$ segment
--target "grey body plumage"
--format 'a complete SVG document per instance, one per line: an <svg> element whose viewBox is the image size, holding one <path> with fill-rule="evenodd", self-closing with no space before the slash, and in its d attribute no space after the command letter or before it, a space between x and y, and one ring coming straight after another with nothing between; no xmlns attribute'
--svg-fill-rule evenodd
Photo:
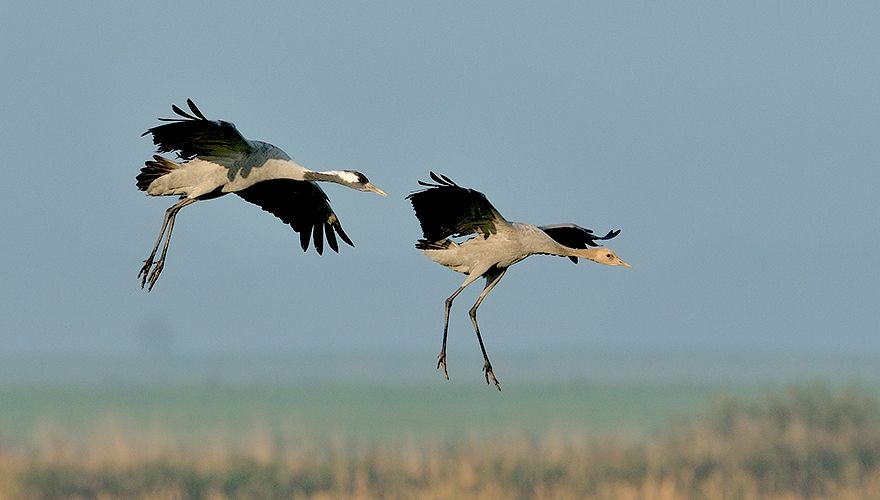
<svg viewBox="0 0 880 500"><path fill-rule="evenodd" d="M207 119L191 99L187 99L189 113L172 104L172 109L180 118L160 118L164 123L149 129L141 135L151 135L159 153L147 162L136 179L137 188L153 196L179 195L180 200L167 210L158 239L140 271L141 286L151 290L163 269L177 212L190 204L232 193L276 216L298 233L303 251L307 250L312 240L317 253L322 254L325 236L330 249L338 252L337 237L350 246L354 246L329 204L329 199L316 182L325 181L344 185L356 190L370 192L385 196L384 192L369 182L362 173L354 171L338 171L320 172L309 170L293 161L283 150L269 143L246 139L231 122ZM178 161L167 160L161 153L176 153ZM153 262L164 237L165 243L159 259Z"/></svg>
<svg viewBox="0 0 880 500"><path fill-rule="evenodd" d="M445 301L443 339L437 366L448 380L446 364L446 346L450 309L455 298L468 286L481 277L486 278L485 286L469 313L484 359L483 370L487 381L500 390L500 384L495 376L482 339L476 317L477 309L486 296L499 282L509 267L531 255L542 254L568 257L577 264L577 258L585 258L604 265L631 267L611 250L600 246L597 242L615 238L621 231L610 231L604 236L596 236L593 231L573 224L561 224L538 226L507 221L482 192L460 186L447 177L430 172L433 183L418 181L425 189L408 195L424 235L415 245L430 259L453 270L467 275L464 281ZM470 236L466 241L458 242L452 238Z"/></svg>

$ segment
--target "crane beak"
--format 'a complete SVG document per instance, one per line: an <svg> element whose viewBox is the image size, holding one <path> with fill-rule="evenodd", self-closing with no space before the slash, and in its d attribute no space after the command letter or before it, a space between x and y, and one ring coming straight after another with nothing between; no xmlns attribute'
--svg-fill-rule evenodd
<svg viewBox="0 0 880 500"><path fill-rule="evenodd" d="M620 264L619 265L624 267L627 268L631 268L632 266L628 263L622 260L619 260Z"/></svg>
<svg viewBox="0 0 880 500"><path fill-rule="evenodd" d="M365 190L371 192L372 192L384 197L388 195L382 190L371 183L367 182L364 186Z"/></svg>

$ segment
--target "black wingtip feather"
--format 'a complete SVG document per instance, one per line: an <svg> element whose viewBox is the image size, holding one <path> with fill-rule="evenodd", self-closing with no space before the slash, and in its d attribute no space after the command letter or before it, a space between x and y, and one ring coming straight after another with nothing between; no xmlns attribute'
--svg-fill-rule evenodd
<svg viewBox="0 0 880 500"><path fill-rule="evenodd" d="M598 236L594 234L592 230L588 229L572 224L560 224L562 225L546 226L540 227L543 231L557 242L565 246L572 248L584 248L601 246L598 241L607 240L613 238L619 234L621 230L611 230L604 236Z"/></svg>
<svg viewBox="0 0 880 500"><path fill-rule="evenodd" d="M355 247L354 243L352 241L344 231L341 226L341 225L336 224L338 225L334 225L334 228L336 232L342 240L350 246Z"/></svg>
<svg viewBox="0 0 880 500"><path fill-rule="evenodd" d="M434 242L442 240L450 236L461 236L478 233L485 238L496 231L496 223L505 220L483 194L475 190L459 186L447 176L430 171L429 174L434 183L419 181L419 185L428 188L410 194L406 197L412 204L416 216L420 223L424 239Z"/></svg>
<svg viewBox="0 0 880 500"><path fill-rule="evenodd" d="M318 254L321 255L323 254L323 230L320 223L313 226L313 236L315 248Z"/></svg>
<svg viewBox="0 0 880 500"><path fill-rule="evenodd" d="M188 98L186 102L188 106L195 116L202 120L207 120L207 119L204 115L190 98Z"/></svg>
<svg viewBox="0 0 880 500"><path fill-rule="evenodd" d="M310 242L310 238L311 234L310 231L304 230L299 233L301 246L303 251L307 251Z"/></svg>
<svg viewBox="0 0 880 500"><path fill-rule="evenodd" d="M172 104L172 111L180 116L181 116L187 119L195 120L196 118L180 108L175 104ZM165 122L166 121L176 121L173 119L164 119ZM160 118L160 120L163 120L163 119Z"/></svg>
<svg viewBox="0 0 880 500"><path fill-rule="evenodd" d="M442 174L437 174L430 170L429 174L432 180L433 180L438 184L434 185L428 183L424 183L420 180L419 183L425 186L434 187L450 186L451 187L460 187L448 177Z"/></svg>
<svg viewBox="0 0 880 500"><path fill-rule="evenodd" d="M429 174L432 179L436 182L440 184L444 184L444 181L436 174L432 171L430 171Z"/></svg>
<svg viewBox="0 0 880 500"><path fill-rule="evenodd" d="M338 253L338 244L333 227L328 224L324 224L324 230L327 242L329 246L334 252Z"/></svg>

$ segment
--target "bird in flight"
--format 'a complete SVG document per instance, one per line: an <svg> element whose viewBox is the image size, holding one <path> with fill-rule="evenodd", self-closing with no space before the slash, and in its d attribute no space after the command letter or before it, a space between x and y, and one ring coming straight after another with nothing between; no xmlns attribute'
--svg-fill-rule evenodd
<svg viewBox="0 0 880 500"><path fill-rule="evenodd" d="M338 252L337 236L350 246L354 246L331 207L327 196L317 183L322 181L340 184L359 191L372 192L382 196L387 194L374 185L360 172L349 170L319 172L307 169L294 161L283 150L269 143L245 139L232 123L221 120L208 120L191 99L187 99L188 112L172 104L172 109L180 118L159 118L166 123L149 129L141 135L150 134L159 154L145 163L136 179L137 188L152 196L179 196L179 201L166 210L160 233L152 250L138 274L141 284L151 290L163 269L176 217L181 209L198 201L211 199L232 193L276 216L298 233L303 251L307 250L312 238L318 255L323 253L324 235L330 248ZM176 153L177 161L169 160L160 153ZM163 237L165 242L158 260L154 261Z"/></svg>
<svg viewBox="0 0 880 500"><path fill-rule="evenodd" d="M501 386L492 369L480 332L476 316L480 304L506 273L509 267L531 255L543 254L567 257L574 263L583 258L605 265L631 267L608 248L600 247L597 241L609 240L619 234L620 230L613 230L600 237L591 230L572 224L540 226L507 221L481 192L460 186L447 177L430 172L433 183L418 181L425 189L408 195L423 233L423 238L417 241L416 247L434 262L466 275L465 281L445 300L443 338L437 366L449 380L446 362L446 350L449 316L453 301L466 287L481 277L485 278L485 285L469 313L484 359L484 372L487 384L493 384L500 391ZM459 243L450 238L472 236Z"/></svg>

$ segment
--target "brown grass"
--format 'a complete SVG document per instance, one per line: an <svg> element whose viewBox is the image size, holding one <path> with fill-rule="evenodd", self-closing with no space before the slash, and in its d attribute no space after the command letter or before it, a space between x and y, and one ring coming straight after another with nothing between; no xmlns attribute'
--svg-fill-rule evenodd
<svg viewBox="0 0 880 500"><path fill-rule="evenodd" d="M54 429L46 429L30 449L0 452L0 498L147 498L152 499L213 498L533 498L540 499L595 498L603 499L752 498L878 498L880 490L880 412L875 401L854 387L837 390L813 385L771 394L756 402L721 399L696 420L676 423L651 441L635 443L550 433L540 436L515 434L450 442L402 438L394 442L370 443L344 438L286 440L259 429L240 446L209 442L198 449L182 449L158 431L146 431L140 436L123 433L111 420L101 435L78 441Z"/></svg>

